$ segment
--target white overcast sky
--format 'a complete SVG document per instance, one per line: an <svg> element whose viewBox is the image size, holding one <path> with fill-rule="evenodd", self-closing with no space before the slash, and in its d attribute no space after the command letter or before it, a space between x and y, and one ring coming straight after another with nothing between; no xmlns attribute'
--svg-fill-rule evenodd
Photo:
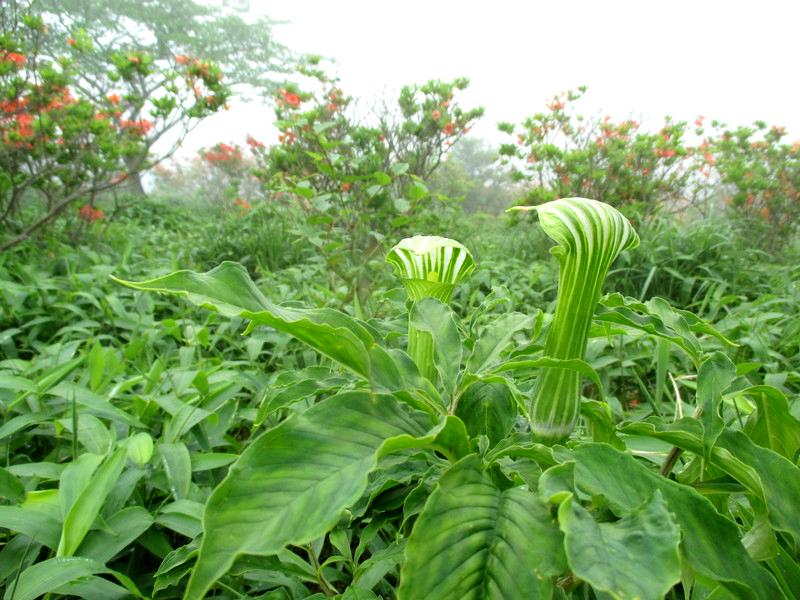
<svg viewBox="0 0 800 600"><path fill-rule="evenodd" d="M403 84L467 76L472 83L463 97L462 106L484 105L487 113L474 134L498 142L495 126L498 121L518 122L541 109L554 93L584 84L590 88L581 105L585 114L609 114L619 118L631 115L657 127L665 114L692 121L700 114L732 124L748 124L757 119L786 126L790 141L800 137L800 2L793 0L712 1L708 0L553 0L549 2L494 0L406 0L399 2L375 0L249 0L250 11L288 22L276 28L277 39L296 52L320 54L337 60L336 69L346 93L369 100L388 94L394 97ZM274 143L270 108L233 102L230 110L208 119L186 139L181 155L220 141L242 142L248 133ZM248 0L220 0L242 5Z"/></svg>

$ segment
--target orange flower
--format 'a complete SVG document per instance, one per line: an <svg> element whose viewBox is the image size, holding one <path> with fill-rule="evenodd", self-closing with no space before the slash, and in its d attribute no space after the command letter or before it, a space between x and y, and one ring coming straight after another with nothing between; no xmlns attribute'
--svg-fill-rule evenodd
<svg viewBox="0 0 800 600"><path fill-rule="evenodd" d="M239 206L242 210L246 211L250 209L251 208L251 204L246 199L240 198L236 198L234 201L234 205Z"/></svg>
<svg viewBox="0 0 800 600"><path fill-rule="evenodd" d="M182 55L177 55L175 58L177 64L184 65L188 64L191 60L188 56L181 54Z"/></svg>
<svg viewBox="0 0 800 600"><path fill-rule="evenodd" d="M7 63L14 63L18 69L24 66L27 60L25 55L19 53L3 51L2 56L0 56L0 60Z"/></svg>
<svg viewBox="0 0 800 600"><path fill-rule="evenodd" d="M114 93L107 96L107 100L113 105L118 105L121 99L121 98L118 94Z"/></svg>
<svg viewBox="0 0 800 600"><path fill-rule="evenodd" d="M438 120L441 116L441 112L438 110L433 110L431 114L431 116L434 120Z"/></svg>
<svg viewBox="0 0 800 600"><path fill-rule="evenodd" d="M283 102L294 108L300 107L301 102L300 97L296 94L288 91L284 89L280 89L279 92L282 96Z"/></svg>
<svg viewBox="0 0 800 600"><path fill-rule="evenodd" d="M695 122L694 122L697 127L702 127L703 125L704 119L705 117L701 115L696 118Z"/></svg>
<svg viewBox="0 0 800 600"><path fill-rule="evenodd" d="M67 43L70 47L74 47L77 43L75 39L71 37L67 39Z"/></svg>
<svg viewBox="0 0 800 600"><path fill-rule="evenodd" d="M453 134L454 130L454 124L451 122L449 122L445 124L443 128L443 132L448 136Z"/></svg>
<svg viewBox="0 0 800 600"><path fill-rule="evenodd" d="M253 136L249 135L246 138L246 143L254 149L258 149L266 147L264 146L266 145L256 139Z"/></svg>
<svg viewBox="0 0 800 600"><path fill-rule="evenodd" d="M83 220L89 222L95 222L104 218L105 214L103 210L94 208L91 204L84 204L78 211L78 217Z"/></svg>
<svg viewBox="0 0 800 600"><path fill-rule="evenodd" d="M352 184L348 182L346 182L342 184L341 187L342 192L349 192L352 187Z"/></svg>
<svg viewBox="0 0 800 600"><path fill-rule="evenodd" d="M765 220L769 220L770 212L768 207L764 207L759 211L759 215Z"/></svg>

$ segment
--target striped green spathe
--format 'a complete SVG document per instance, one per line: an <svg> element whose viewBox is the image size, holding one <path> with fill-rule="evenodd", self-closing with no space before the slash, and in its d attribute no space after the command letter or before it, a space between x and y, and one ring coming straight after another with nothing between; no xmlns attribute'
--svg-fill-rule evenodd
<svg viewBox="0 0 800 600"><path fill-rule="evenodd" d="M515 210L532 210L537 212L543 229L558 245L550 250L560 260L559 284L555 315L546 339L545 356L561 359L582 359L584 355L589 329L609 268L621 251L638 246L638 236L628 220L612 206L595 200L580 198L564 198L533 207L516 207ZM572 432L577 421L580 405L580 375L575 371L559 368L543 368L534 391L531 413L533 434L538 440L552 443L562 440Z"/></svg>
<svg viewBox="0 0 800 600"><path fill-rule="evenodd" d="M401 241L390 250L386 260L393 265L396 273L403 281L410 298L415 301L425 297L434 297L443 302L449 302L455 285L471 273L475 268L474 259L467 248L455 240L437 236L415 236Z"/></svg>

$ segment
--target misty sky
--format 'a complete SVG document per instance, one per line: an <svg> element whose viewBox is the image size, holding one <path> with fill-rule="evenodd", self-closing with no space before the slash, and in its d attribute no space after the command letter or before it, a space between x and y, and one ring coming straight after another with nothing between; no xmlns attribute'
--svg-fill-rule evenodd
<svg viewBox="0 0 800 600"><path fill-rule="evenodd" d="M369 100L395 93L404 84L465 75L473 82L461 101L463 106L484 105L487 114L473 133L498 142L495 124L502 120L517 122L541 109L554 93L586 84L590 90L580 105L585 114L609 114L620 119L632 115L657 128L665 114L692 121L699 115L743 125L759 119L788 128L790 142L800 137L800 3L792 0L755 2L607 0L603 1L444 1L438 0L372 1L249 0L250 11L290 22L276 28L276 37L294 51L320 54L337 60L336 69L346 93ZM249 132L271 143L278 134L271 128L272 112L268 107L233 103L230 111L207 119L185 142L182 155L219 141L242 142ZM222 0L242 4L247 0Z"/></svg>

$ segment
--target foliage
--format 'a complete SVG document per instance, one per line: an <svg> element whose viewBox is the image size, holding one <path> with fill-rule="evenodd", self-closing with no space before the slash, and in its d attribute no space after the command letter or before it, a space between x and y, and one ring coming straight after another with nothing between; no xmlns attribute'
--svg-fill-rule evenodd
<svg viewBox="0 0 800 600"><path fill-rule="evenodd" d="M132 90L123 97L118 94L101 95L84 92L77 62L61 55L51 59L41 53L43 40L47 37L45 20L28 12L22 12L18 22L13 19L16 7L3 7L2 53L5 58L0 66L1 125L3 135L0 161L0 210L11 235L0 244L2 250L20 242L34 231L50 223L81 197L86 203L77 216L93 222L103 215L92 205L98 193L117 185L129 175L145 168L144 157L152 141L151 131L176 119L201 118L218 109L228 93L221 82L221 72L211 63L194 62L168 72L157 72L149 55L139 50L114 55L101 67L109 79L129 83L141 89L154 85L162 89L160 97L147 103L147 99ZM85 35L77 39L64 40L62 49L77 55L91 51L94 42ZM32 197L43 199L44 210L38 212L26 206ZM181 91L181 84L194 90L189 100Z"/></svg>
<svg viewBox="0 0 800 600"><path fill-rule="evenodd" d="M725 205L739 218L745 220L747 227L761 229L758 236L769 242L768 247L775 249L795 232L800 210L800 141L791 145L782 141L786 134L782 127L774 126L770 128L762 121L757 121L753 127L728 128L717 122L712 122L712 130L702 145L719 176L725 195Z"/></svg>
<svg viewBox="0 0 800 600"><path fill-rule="evenodd" d="M405 230L413 216L434 201L424 180L438 167L447 149L456 143L482 113L482 109L463 110L456 101L455 94L469 85L465 78L451 82L431 81L421 86L406 86L400 93L397 111L379 114L374 124L358 119L350 109L352 99L320 68L318 59L312 57L300 68L307 90L289 82L276 95L276 126L280 130L279 145L267 148L256 144L250 144L259 162L256 173L272 197L291 206L299 206L306 215L296 230L320 250L330 270L347 286L358 303L366 298L370 279L384 246L384 235Z"/></svg>
<svg viewBox="0 0 800 600"><path fill-rule="evenodd" d="M81 87L87 96L97 102L110 96L120 98L119 107L125 120L134 123L150 118L149 113L168 114L169 118L158 120L145 133L146 151L167 134L173 141L180 141L198 119L223 107L231 94L230 86L249 89L269 89L275 76L284 70L289 57L287 50L273 39L273 22L264 17L251 21L227 4L216 7L189 0L173 0L150 3L134 3L118 0L83 1L79 0L49 0L39 3L43 11L54 16L45 47L49 56L60 56L64 42L71 40L72 58L79 69ZM144 151L129 163L131 172L148 160ZM110 71L104 66L110 62L116 65L117 71ZM141 184L136 177L136 191L141 193ZM225 73L225 86L221 84L221 73Z"/></svg>
<svg viewBox="0 0 800 600"><path fill-rule="evenodd" d="M640 123L631 119L616 123L610 117L592 118L577 113L574 104L584 95L586 87L556 95L549 104L546 112L539 112L524 121L519 130L511 123L500 123L501 132L517 136L516 144L505 143L499 153L509 160L513 176L532 183L525 203L536 204L558 198L577 196L603 198L615 206L635 209L646 215L658 211L664 204L682 206L687 200L687 193L696 167L690 159L692 152L684 138L688 124L667 119L658 133L644 132Z"/></svg>

